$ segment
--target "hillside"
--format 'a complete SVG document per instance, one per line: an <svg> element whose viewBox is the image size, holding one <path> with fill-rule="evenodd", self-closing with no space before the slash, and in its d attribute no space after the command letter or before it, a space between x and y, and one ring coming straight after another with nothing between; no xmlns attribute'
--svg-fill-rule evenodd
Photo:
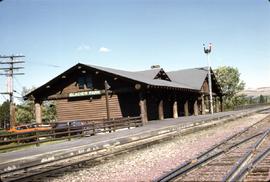
<svg viewBox="0 0 270 182"><path fill-rule="evenodd" d="M266 96L270 96L270 87L259 87L261 88L251 89L247 89L240 93L247 95L248 96L259 96L261 95Z"/></svg>

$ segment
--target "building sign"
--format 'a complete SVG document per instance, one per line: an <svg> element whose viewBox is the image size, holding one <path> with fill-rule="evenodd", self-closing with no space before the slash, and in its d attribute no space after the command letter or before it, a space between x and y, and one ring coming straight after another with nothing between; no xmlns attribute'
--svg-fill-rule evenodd
<svg viewBox="0 0 270 182"><path fill-rule="evenodd" d="M90 91L76 92L69 93L68 97L75 97L90 96L101 95L102 93L102 91L100 90L96 90L94 91Z"/></svg>

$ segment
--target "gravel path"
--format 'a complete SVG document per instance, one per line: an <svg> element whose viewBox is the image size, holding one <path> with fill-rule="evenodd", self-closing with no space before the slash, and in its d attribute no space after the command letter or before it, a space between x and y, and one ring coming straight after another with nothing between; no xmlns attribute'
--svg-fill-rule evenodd
<svg viewBox="0 0 270 182"><path fill-rule="evenodd" d="M170 140L139 150L130 152L105 161L105 162L95 166L83 169L79 171L65 174L65 175L52 179L47 179L46 182L55 182L70 181L74 182L85 181L94 181L105 182L109 181L113 182L126 181L150 181L162 175L164 171L169 171L185 161L194 157L208 148L229 136L258 121L266 116L266 114L258 114L251 116L227 123L226 124L191 134L184 136L180 136Z"/></svg>

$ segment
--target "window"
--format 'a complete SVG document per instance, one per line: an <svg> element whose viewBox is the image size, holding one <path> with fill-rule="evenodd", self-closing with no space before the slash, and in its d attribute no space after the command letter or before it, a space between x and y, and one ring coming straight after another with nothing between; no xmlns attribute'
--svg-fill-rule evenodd
<svg viewBox="0 0 270 182"><path fill-rule="evenodd" d="M88 89L92 89L93 87L92 77L88 75L87 77L86 75L86 86Z"/></svg>
<svg viewBox="0 0 270 182"><path fill-rule="evenodd" d="M86 88L91 89L93 88L93 84L92 77L89 75L83 75L85 76L80 76L77 81L77 85L79 86L79 89L84 89L86 85Z"/></svg>
<svg viewBox="0 0 270 182"><path fill-rule="evenodd" d="M79 87L79 89L84 89L84 78L83 77L79 77L77 83Z"/></svg>

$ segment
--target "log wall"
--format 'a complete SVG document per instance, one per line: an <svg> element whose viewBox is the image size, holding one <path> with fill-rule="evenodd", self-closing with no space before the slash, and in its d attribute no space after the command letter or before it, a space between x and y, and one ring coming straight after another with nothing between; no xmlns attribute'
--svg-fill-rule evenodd
<svg viewBox="0 0 270 182"><path fill-rule="evenodd" d="M56 101L57 109L57 121L73 120L75 119L82 120L89 119L87 120L98 119L103 119L107 118L106 102L105 97L106 96L102 96L99 98L93 98L92 101L89 99L65 99L58 100ZM120 108L118 97L117 95L112 95L114 96L110 97L109 98L110 115L112 119L113 118L122 117L123 115Z"/></svg>

